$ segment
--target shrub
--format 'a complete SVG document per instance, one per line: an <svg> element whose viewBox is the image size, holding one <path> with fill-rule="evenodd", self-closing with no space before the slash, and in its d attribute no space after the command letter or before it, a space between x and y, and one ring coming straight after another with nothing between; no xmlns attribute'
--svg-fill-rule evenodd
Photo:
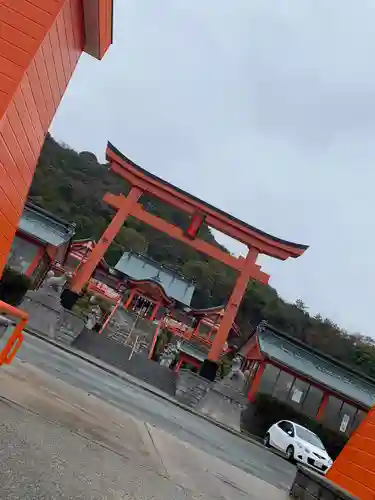
<svg viewBox="0 0 375 500"><path fill-rule="evenodd" d="M283 420L289 420L299 424L309 429L318 435L324 444L328 452L333 459L337 457L349 438L345 435L331 430L325 427L314 419L300 413L295 408L268 395L264 394L258 394L255 401L249 404L243 412L241 416L241 426L243 430L259 437L263 437L271 426L278 421Z"/></svg>
<svg viewBox="0 0 375 500"><path fill-rule="evenodd" d="M14 306L18 306L22 301L25 294L30 286L30 279L25 275L18 272L14 270L7 265L4 270L3 274L0 280L0 300L8 303Z"/></svg>

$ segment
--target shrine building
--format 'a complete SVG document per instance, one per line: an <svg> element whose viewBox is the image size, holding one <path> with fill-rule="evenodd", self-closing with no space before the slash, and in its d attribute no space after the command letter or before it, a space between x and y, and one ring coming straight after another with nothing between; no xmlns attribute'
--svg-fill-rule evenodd
<svg viewBox="0 0 375 500"><path fill-rule="evenodd" d="M103 257L97 267L93 276L88 283L88 291L101 296L111 302L115 302L119 299L119 294L117 290L117 283L116 274ZM68 255L63 265L58 262L53 263L53 269L57 275L64 273L64 272L73 273L85 262L91 253L95 245L95 241L89 238L87 239L74 240L70 246Z"/></svg>
<svg viewBox="0 0 375 500"><path fill-rule="evenodd" d="M176 307L180 309L190 305L195 288L193 283L175 271L154 261L150 257L132 252L125 252L113 268L102 257L88 284L88 291L102 296L112 302L117 302L121 295L125 309L133 312L145 307L148 311L144 310L142 316L148 319L152 320L161 318L165 310L170 310ZM79 266L85 263L90 256L96 242L92 239L73 240L64 265L57 263L53 266L59 275L64 272L75 272ZM120 293L120 289L126 289L125 293Z"/></svg>
<svg viewBox="0 0 375 500"><path fill-rule="evenodd" d="M75 226L61 219L41 208L31 203L27 203L18 224L17 232L12 244L7 263L9 267L29 277L31 281L31 287L34 288L39 285L54 262L60 265L64 265L70 246L73 237L75 233Z"/></svg>
<svg viewBox="0 0 375 500"><path fill-rule="evenodd" d="M179 314L174 310L170 316L166 316L163 320L162 327L171 332L179 341L179 353L173 370L178 373L182 368L190 368L195 371L199 371L204 361L207 357L219 327L221 319L224 313L224 306L220 306L202 309L187 309ZM231 349L232 343L241 336L240 330L234 322L229 333L227 343L223 346L222 355L228 353Z"/></svg>
<svg viewBox="0 0 375 500"><path fill-rule="evenodd" d="M243 369L250 372L249 377L248 400L253 402L259 393L267 394L291 406L296 410L305 415L318 421L331 430L349 435L358 427L375 401L375 380L362 374L333 358L266 324L261 324L253 333L247 342L240 350L240 354L243 358Z"/></svg>
<svg viewBox="0 0 375 500"><path fill-rule="evenodd" d="M88 291L100 295L113 302L118 303L118 307L123 306L125 310L137 315L146 320L159 322L159 328L167 330L180 342L179 355L174 368L176 372L185 367L189 367L199 369L206 358L214 340L222 318L225 308L221 306L204 309L191 309L191 303L195 289L195 285L185 277L164 265L159 264L149 257L132 252L125 252L113 268L102 258L89 282ZM71 245L68 256L63 267L59 263L55 266L60 272L67 271L72 272L88 259L95 245L93 239L75 240ZM239 327L234 323L229 335L228 343L240 336ZM227 352L230 347L226 343L223 353Z"/></svg>
<svg viewBox="0 0 375 500"><path fill-rule="evenodd" d="M128 290L124 305L125 309L132 311L137 311L140 309L144 309L142 316L152 321L163 317L166 311L170 311L176 307L180 309L190 305L195 288L192 282L175 271L157 263L151 259L145 256L136 254L129 252L125 252L114 268L118 277L124 284Z"/></svg>

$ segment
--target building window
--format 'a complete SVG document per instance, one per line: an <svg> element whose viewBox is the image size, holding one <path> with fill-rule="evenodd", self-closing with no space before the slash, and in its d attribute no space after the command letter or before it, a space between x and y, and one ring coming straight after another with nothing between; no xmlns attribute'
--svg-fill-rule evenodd
<svg viewBox="0 0 375 500"><path fill-rule="evenodd" d="M329 396L328 402L323 415L323 423L328 427L333 430L338 431L340 426L340 415L343 404L342 400L339 399L333 396Z"/></svg>
<svg viewBox="0 0 375 500"><path fill-rule="evenodd" d="M350 432L354 432L358 427L364 419L367 414L363 411L358 409L353 421Z"/></svg>
<svg viewBox="0 0 375 500"><path fill-rule="evenodd" d="M295 379L295 377L286 372L281 371L274 387L273 393L273 397L281 401L287 401L292 387Z"/></svg>
<svg viewBox="0 0 375 500"><path fill-rule="evenodd" d="M310 386L303 402L302 409L303 413L310 417L316 417L318 413L319 408L323 399L323 391L319 389L314 386L310 385Z"/></svg>
<svg viewBox="0 0 375 500"><path fill-rule="evenodd" d="M13 243L9 255L8 260L8 264L11 268L20 273L25 274L37 255L39 248L38 246L26 240L16 236L13 241Z"/></svg>
<svg viewBox="0 0 375 500"><path fill-rule="evenodd" d="M271 394L273 393L273 389L281 371L273 365L267 363L261 379L259 390L260 393Z"/></svg>
<svg viewBox="0 0 375 500"><path fill-rule="evenodd" d="M339 429L340 433L349 434L351 433L357 411L357 408L352 406L347 403L343 403L342 407L340 412L338 426L339 424Z"/></svg>
<svg viewBox="0 0 375 500"><path fill-rule="evenodd" d="M305 399L310 387L308 383L297 378L296 377L289 393L289 397L288 399L290 404L295 407L301 409Z"/></svg>

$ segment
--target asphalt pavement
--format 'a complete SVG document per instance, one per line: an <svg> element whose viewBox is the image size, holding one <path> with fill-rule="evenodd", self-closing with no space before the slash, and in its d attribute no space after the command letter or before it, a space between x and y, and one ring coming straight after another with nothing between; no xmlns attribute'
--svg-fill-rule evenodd
<svg viewBox="0 0 375 500"><path fill-rule="evenodd" d="M30 364L16 359L10 366L3 366L0 372L0 443L0 499L5 500L53 499L132 500L262 500L288 500L288 492L241 470L216 457L204 452L172 435L141 420L95 396L54 377Z"/></svg>
<svg viewBox="0 0 375 500"><path fill-rule="evenodd" d="M17 356L21 360L33 365L56 378L97 397L126 412L136 418L144 421L211 455L239 468L277 487L288 490L295 476L295 467L279 456L256 444L253 444L218 427L213 424L185 411L172 403L152 394L133 384L116 376L106 372L95 366L44 341L25 333L25 340Z"/></svg>

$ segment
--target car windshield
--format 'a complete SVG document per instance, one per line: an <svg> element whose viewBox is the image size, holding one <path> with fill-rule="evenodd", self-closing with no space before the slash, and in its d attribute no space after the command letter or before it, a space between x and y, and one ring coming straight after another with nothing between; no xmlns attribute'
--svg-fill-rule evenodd
<svg viewBox="0 0 375 500"><path fill-rule="evenodd" d="M302 427L296 425L295 428L297 437L323 450L325 450L325 448L319 437L310 431Z"/></svg>

